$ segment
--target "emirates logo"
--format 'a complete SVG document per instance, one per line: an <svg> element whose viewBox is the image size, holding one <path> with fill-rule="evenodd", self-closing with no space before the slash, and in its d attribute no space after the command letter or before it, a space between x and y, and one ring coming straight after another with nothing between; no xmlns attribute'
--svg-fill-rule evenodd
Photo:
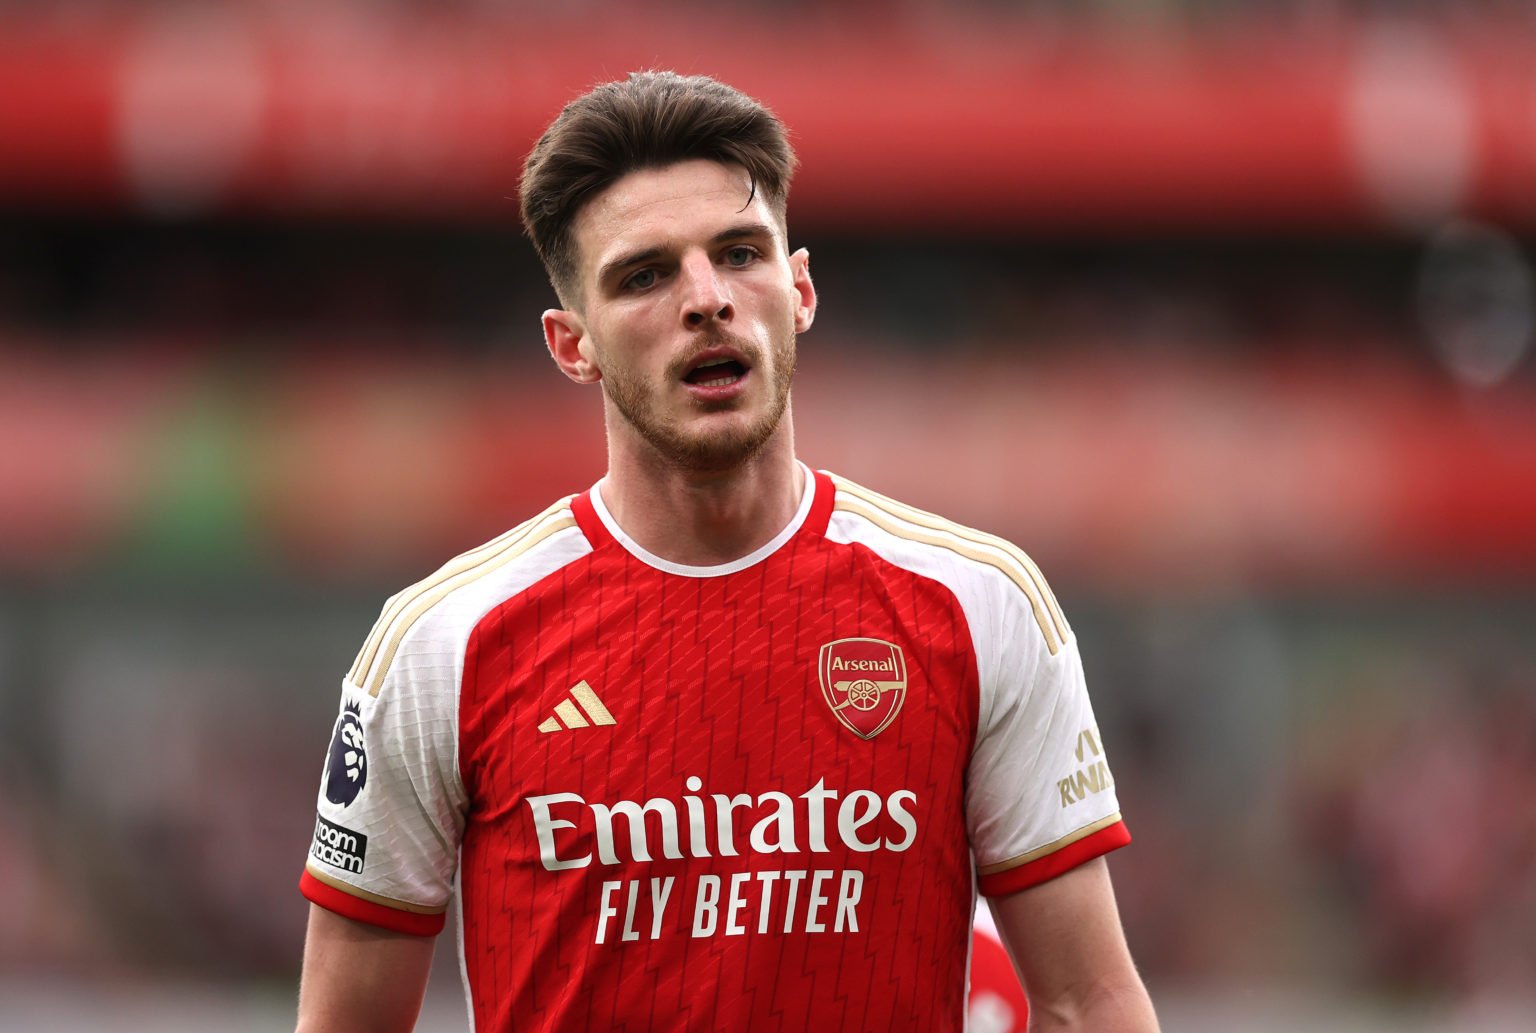
<svg viewBox="0 0 1536 1033"><path fill-rule="evenodd" d="M901 710L906 695L907 671L903 652L899 646L882 640L870 638L847 638L822 645L818 665L818 674L823 695L836 718L848 729L866 740L872 739L890 726Z"/></svg>

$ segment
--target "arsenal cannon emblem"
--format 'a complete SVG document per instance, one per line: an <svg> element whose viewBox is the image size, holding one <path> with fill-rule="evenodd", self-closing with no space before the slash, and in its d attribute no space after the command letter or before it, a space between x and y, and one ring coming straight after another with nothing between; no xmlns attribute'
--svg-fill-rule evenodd
<svg viewBox="0 0 1536 1033"><path fill-rule="evenodd" d="M890 725L899 713L906 695L907 675L904 654L899 646L882 640L870 638L847 638L822 645L818 665L818 674L823 694L834 715L846 727L865 740L872 739Z"/></svg>

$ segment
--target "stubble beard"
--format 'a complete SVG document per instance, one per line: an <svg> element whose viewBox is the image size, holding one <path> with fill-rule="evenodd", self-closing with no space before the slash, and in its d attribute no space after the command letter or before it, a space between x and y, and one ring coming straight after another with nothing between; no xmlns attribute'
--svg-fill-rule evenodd
<svg viewBox="0 0 1536 1033"><path fill-rule="evenodd" d="M750 463L764 448L781 422L787 409L795 363L796 339L793 330L774 343L768 408L753 422L724 431L688 431L677 418L663 412L641 377L626 369L605 369L602 382L607 399L664 464L692 472L719 473ZM760 349L730 335L716 335L702 343L698 351L723 344L734 348L748 360L754 375L766 373ZM672 385L685 373L692 360L683 359L667 370L665 384ZM732 403L703 409L707 411L730 411Z"/></svg>

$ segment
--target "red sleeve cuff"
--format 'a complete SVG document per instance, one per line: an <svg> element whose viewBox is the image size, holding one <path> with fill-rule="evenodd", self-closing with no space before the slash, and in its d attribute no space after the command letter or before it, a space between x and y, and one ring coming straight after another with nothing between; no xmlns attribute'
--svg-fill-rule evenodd
<svg viewBox="0 0 1536 1033"><path fill-rule="evenodd" d="M978 878L980 894L990 897L1004 896L1048 881L1092 859L1129 844L1132 838L1123 822L1116 822L1043 857Z"/></svg>
<svg viewBox="0 0 1536 1033"><path fill-rule="evenodd" d="M398 932L421 936L432 936L441 932L446 922L446 913L422 913L403 910L360 898L320 881L306 869L301 876L298 889L312 903L350 919Z"/></svg>

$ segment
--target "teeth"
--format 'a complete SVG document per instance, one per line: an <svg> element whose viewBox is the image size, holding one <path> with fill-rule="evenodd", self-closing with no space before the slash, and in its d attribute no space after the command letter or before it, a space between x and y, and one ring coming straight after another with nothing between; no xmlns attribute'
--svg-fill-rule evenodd
<svg viewBox="0 0 1536 1033"><path fill-rule="evenodd" d="M696 382L697 386L711 387L728 385L734 383L738 378L734 376Z"/></svg>
<svg viewBox="0 0 1536 1033"><path fill-rule="evenodd" d="M732 361L730 358L724 357L700 363L697 368L702 369L725 364Z"/></svg>

